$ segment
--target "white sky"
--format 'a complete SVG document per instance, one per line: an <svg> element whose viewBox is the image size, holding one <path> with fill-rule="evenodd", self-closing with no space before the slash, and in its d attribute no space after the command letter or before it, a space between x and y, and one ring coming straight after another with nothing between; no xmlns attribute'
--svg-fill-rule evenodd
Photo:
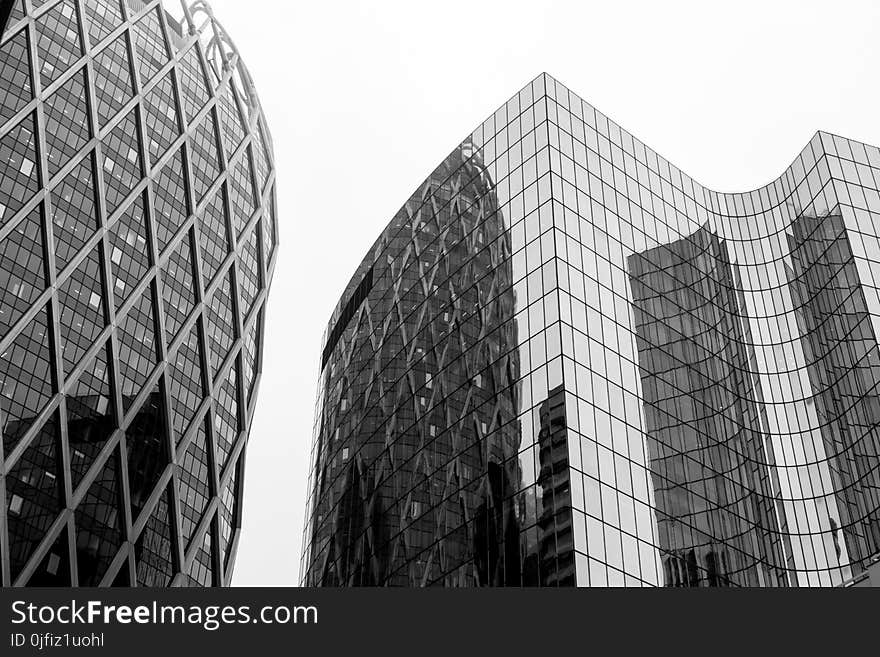
<svg viewBox="0 0 880 657"><path fill-rule="evenodd" d="M878 82L880 2L825 2L604 2L494 1L393 2L249 0L210 0L251 70L273 135L277 167L280 255L269 300L262 384L247 456L243 528L234 578L235 585L297 585L321 335L341 292L370 245L413 190L472 129L538 73L545 70L704 185L719 191L746 191L770 181L784 169L819 128L880 146L880 86Z"/></svg>

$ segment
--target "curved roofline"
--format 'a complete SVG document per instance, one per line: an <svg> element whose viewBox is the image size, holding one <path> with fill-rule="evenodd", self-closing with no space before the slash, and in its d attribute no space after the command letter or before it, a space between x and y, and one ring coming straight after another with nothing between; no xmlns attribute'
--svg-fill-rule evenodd
<svg viewBox="0 0 880 657"><path fill-rule="evenodd" d="M661 170L667 166L671 177L680 176L681 180L688 180L707 198L716 201L715 207L710 207L690 196L692 200L714 216L731 219L754 217L789 202L796 189L788 178L797 167L803 156L817 146L819 151L810 156L817 161L826 153L824 135L831 140L843 140L849 143L867 144L818 129L779 175L765 184L750 190L738 191L719 191L702 184L614 121L594 105L580 97L552 75L542 71L485 118L466 137L450 150L448 154L416 188L413 193L417 193L444 162L467 142L513 100L531 89L541 79L544 88L543 95L533 98L533 102L539 97L555 98L558 89L550 92L549 83L562 88L596 113L597 122L607 119L609 132L618 132L632 140L633 144L656 157ZM354 287L358 285L366 267L373 264L372 256L377 246L400 213L405 211L409 198L395 213L368 249L349 280L331 314L321 340L321 351L325 348L329 334ZM759 211L739 213L730 211L730 207L746 199L757 200L761 203ZM768 205L763 204L763 197L769 200L771 190L777 201ZM547 117L543 122L548 124L552 120ZM672 185L673 181L662 178ZM682 188L674 187L683 193Z"/></svg>
<svg viewBox="0 0 880 657"><path fill-rule="evenodd" d="M790 162L776 177L771 177L767 182L752 189L734 190L722 190L713 188L700 182L688 174L685 174L690 178L704 190L723 196L745 196L759 192L764 189L769 188L782 179L797 161L800 156L809 148L811 143L823 134L833 137L844 138L827 131L816 129ZM580 97L556 77L543 70L533 81L539 77L543 76L563 86L571 93L579 98L616 125L621 131L629 135L637 142L648 148L647 143L640 139L611 119L609 115L600 109L594 104ZM676 165L668 158L652 148L650 149L662 160L668 163L672 167L684 174L684 170ZM850 142L855 140L846 139Z"/></svg>

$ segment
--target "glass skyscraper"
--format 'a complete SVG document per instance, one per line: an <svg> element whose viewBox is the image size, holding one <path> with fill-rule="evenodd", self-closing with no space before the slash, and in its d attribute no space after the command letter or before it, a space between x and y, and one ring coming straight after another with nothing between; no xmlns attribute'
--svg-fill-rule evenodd
<svg viewBox="0 0 880 657"><path fill-rule="evenodd" d="M252 81L229 37L202 1L183 7L183 21L174 20L157 0L15 0L0 46L0 506L0 577L3 585L173 585L198 586L229 584L239 535L245 448L260 373L264 308L275 259L274 169L271 142Z"/></svg>
<svg viewBox="0 0 880 657"><path fill-rule="evenodd" d="M342 295L324 335L300 576L304 585L503 586L833 586L862 579L880 554L880 165L880 149L820 131L778 179L752 192L725 195L703 187L549 76L540 75L484 122L418 187L371 248Z"/></svg>

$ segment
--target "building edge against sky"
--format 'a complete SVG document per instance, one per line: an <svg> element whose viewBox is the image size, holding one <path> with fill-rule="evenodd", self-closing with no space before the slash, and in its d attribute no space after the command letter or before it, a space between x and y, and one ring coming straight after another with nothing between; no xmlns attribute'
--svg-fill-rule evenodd
<svg viewBox="0 0 880 657"><path fill-rule="evenodd" d="M701 186L549 76L541 74L477 128L419 187L382 233L356 271L331 318L323 341L300 577L306 585L516 585L831 586L862 579L880 551L880 398L880 325L880 149L818 132L778 179L750 193L717 193Z"/></svg>
<svg viewBox="0 0 880 657"><path fill-rule="evenodd" d="M262 367L263 316L276 258L275 177L271 139L251 79L228 35L204 2L183 4L179 23L158 0L15 0L0 42L0 420L0 579L4 585L33 586L226 585L231 580L241 523L245 449Z"/></svg>

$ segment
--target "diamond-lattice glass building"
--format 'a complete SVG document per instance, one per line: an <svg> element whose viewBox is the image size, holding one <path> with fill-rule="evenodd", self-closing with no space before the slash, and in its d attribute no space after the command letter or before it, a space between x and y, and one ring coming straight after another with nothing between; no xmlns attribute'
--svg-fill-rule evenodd
<svg viewBox="0 0 880 657"><path fill-rule="evenodd" d="M203 2L181 7L182 21L175 20L157 0L15 0L0 46L0 429L0 576L4 585L222 585L230 582L240 526L245 447L260 372L264 307L275 258L274 168L270 138L251 80L231 41Z"/></svg>
<svg viewBox="0 0 880 657"><path fill-rule="evenodd" d="M339 301L323 341L301 572L305 585L504 586L829 586L864 581L880 550L880 149L819 132L778 179L752 192L725 195L703 187L546 74L539 76L469 135L411 196L368 252Z"/></svg>

